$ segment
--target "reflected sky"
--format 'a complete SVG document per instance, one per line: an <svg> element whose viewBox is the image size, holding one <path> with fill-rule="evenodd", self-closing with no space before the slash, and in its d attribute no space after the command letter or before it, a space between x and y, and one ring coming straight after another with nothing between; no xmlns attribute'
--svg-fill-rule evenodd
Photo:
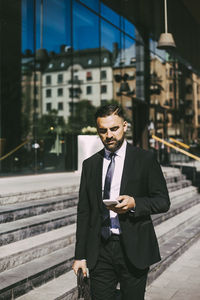
<svg viewBox="0 0 200 300"><path fill-rule="evenodd" d="M74 50L93 48L103 46L112 52L114 42L118 43L119 47L130 47L130 45L122 45L123 43L122 38L120 38L120 30L126 31L130 38L135 38L135 34L134 25L127 20L121 17L115 12L101 2L100 8L102 19L99 18L99 1L95 0L83 0L79 1L73 0L73 9L72 20L71 17L71 0L43 0L43 48L45 48L49 51L54 51L58 53L60 50L60 45L64 44L69 46L73 46ZM34 49L34 13L34 0L22 0L22 53L27 49ZM42 48L40 39L41 31L41 0L36 0L36 49ZM99 37L99 28L101 28L101 32L102 38ZM91 9L88 9L80 3L82 2ZM73 24L73 29L71 33L71 24ZM73 41L70 40L73 35ZM108 23L104 21L108 19Z"/></svg>

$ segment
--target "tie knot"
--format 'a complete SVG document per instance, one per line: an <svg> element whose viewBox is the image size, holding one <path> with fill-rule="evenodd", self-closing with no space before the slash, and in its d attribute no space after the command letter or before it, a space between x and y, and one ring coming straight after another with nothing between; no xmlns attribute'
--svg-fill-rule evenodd
<svg viewBox="0 0 200 300"><path fill-rule="evenodd" d="M109 158L112 160L115 158L116 154L114 151L112 154L112 152L109 154Z"/></svg>

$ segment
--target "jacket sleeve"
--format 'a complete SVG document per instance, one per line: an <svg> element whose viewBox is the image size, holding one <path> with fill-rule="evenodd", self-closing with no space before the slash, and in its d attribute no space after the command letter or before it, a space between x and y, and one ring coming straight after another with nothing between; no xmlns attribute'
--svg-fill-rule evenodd
<svg viewBox="0 0 200 300"><path fill-rule="evenodd" d="M146 160L147 174L147 195L142 197L138 196L134 197L136 203L136 207L134 215L136 217L148 215L155 214L163 213L168 211L170 207L170 201L167 188L165 179L164 177L160 166L156 159L152 156L151 156Z"/></svg>
<svg viewBox="0 0 200 300"><path fill-rule="evenodd" d="M86 170L84 162L83 163L82 172L81 177L79 193L79 200L77 210L77 219L76 238L75 255L75 259L79 260L80 259L85 259L86 257L86 248L87 236L89 225L89 220L90 214L88 196L86 178Z"/></svg>

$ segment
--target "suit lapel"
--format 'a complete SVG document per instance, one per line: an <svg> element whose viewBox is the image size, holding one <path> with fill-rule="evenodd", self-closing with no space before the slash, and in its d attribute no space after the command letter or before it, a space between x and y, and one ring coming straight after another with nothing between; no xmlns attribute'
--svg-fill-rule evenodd
<svg viewBox="0 0 200 300"><path fill-rule="evenodd" d="M134 172L133 167L134 169L134 160L135 158L133 152L134 154L134 147L132 147L128 142L127 145L126 153L125 157L124 166L123 170L121 183L120 190L120 195L123 195L126 187L126 185L130 176L133 176Z"/></svg>
<svg viewBox="0 0 200 300"><path fill-rule="evenodd" d="M103 163L104 153L104 149L102 149L102 150L98 152L96 166L96 190L97 194L98 202L100 209L102 206L102 179Z"/></svg>

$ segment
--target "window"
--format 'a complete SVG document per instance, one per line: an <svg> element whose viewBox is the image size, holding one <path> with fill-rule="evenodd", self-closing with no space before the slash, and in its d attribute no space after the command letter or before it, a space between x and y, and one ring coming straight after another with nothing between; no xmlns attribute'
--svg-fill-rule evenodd
<svg viewBox="0 0 200 300"><path fill-rule="evenodd" d="M38 74L36 72L34 75L34 81L38 81Z"/></svg>
<svg viewBox="0 0 200 300"><path fill-rule="evenodd" d="M74 98L79 98L81 93L82 92L80 88L69 88L69 97L71 98L76 97Z"/></svg>
<svg viewBox="0 0 200 300"><path fill-rule="evenodd" d="M63 88L58 88L57 91L57 96L63 96Z"/></svg>
<svg viewBox="0 0 200 300"><path fill-rule="evenodd" d="M173 68L170 68L169 71L169 76L172 77L173 75Z"/></svg>
<svg viewBox="0 0 200 300"><path fill-rule="evenodd" d="M38 100L36 99L35 98L33 104L34 108L38 108Z"/></svg>
<svg viewBox="0 0 200 300"><path fill-rule="evenodd" d="M53 68L53 63L49 63L48 67L49 69Z"/></svg>
<svg viewBox="0 0 200 300"><path fill-rule="evenodd" d="M52 108L52 104L50 103L46 103L46 111L51 111Z"/></svg>
<svg viewBox="0 0 200 300"><path fill-rule="evenodd" d="M106 57L103 58L103 63L107 63L108 62L108 58Z"/></svg>
<svg viewBox="0 0 200 300"><path fill-rule="evenodd" d="M47 89L46 92L46 97L48 98L52 96L52 92L51 89Z"/></svg>
<svg viewBox="0 0 200 300"><path fill-rule="evenodd" d="M63 68L65 65L65 63L63 62L61 62L60 66Z"/></svg>
<svg viewBox="0 0 200 300"><path fill-rule="evenodd" d="M125 59L123 58L121 58L119 63L120 65L124 65L125 63Z"/></svg>
<svg viewBox="0 0 200 300"><path fill-rule="evenodd" d="M77 103L71 102L69 102L69 112L72 114L77 111Z"/></svg>
<svg viewBox="0 0 200 300"><path fill-rule="evenodd" d="M136 60L133 56L130 60L130 64L135 65L136 61Z"/></svg>
<svg viewBox="0 0 200 300"><path fill-rule="evenodd" d="M187 86L186 84L186 93L188 94L192 94L193 89L192 88L192 84L188 84Z"/></svg>
<svg viewBox="0 0 200 300"><path fill-rule="evenodd" d="M172 92L173 92L173 83L170 83L169 86L169 91Z"/></svg>
<svg viewBox="0 0 200 300"><path fill-rule="evenodd" d="M48 75L46 77L46 84L51 84L51 77L52 76Z"/></svg>
<svg viewBox="0 0 200 300"><path fill-rule="evenodd" d="M92 63L92 59L89 59L88 61L88 65L91 65Z"/></svg>
<svg viewBox="0 0 200 300"><path fill-rule="evenodd" d="M38 90L39 92L38 86L36 86L34 87L35 95L38 95Z"/></svg>
<svg viewBox="0 0 200 300"><path fill-rule="evenodd" d="M200 125L200 115L198 115L198 122Z"/></svg>
<svg viewBox="0 0 200 300"><path fill-rule="evenodd" d="M75 72L73 78L74 80L75 81L79 80L79 79L77 71L76 74Z"/></svg>
<svg viewBox="0 0 200 300"><path fill-rule="evenodd" d="M105 85L101 85L101 91L102 95L103 93L107 93L107 86Z"/></svg>
<svg viewBox="0 0 200 300"><path fill-rule="evenodd" d="M101 79L106 79L107 78L107 74L106 70L101 70Z"/></svg>
<svg viewBox="0 0 200 300"><path fill-rule="evenodd" d="M200 110L200 100L198 100L198 107Z"/></svg>
<svg viewBox="0 0 200 300"><path fill-rule="evenodd" d="M89 95L87 94L92 94L92 86L87 86L86 89L86 94Z"/></svg>
<svg viewBox="0 0 200 300"><path fill-rule="evenodd" d="M89 10L79 3L81 1L73 1L73 48L76 50L92 48L94 49L99 47L99 32L98 28L99 24L99 16L98 16ZM93 2L98 6L98 1L96 0L87 0L88 5ZM89 61L89 56L87 61L86 59L87 65ZM58 1L61 2L66 2L64 1Z"/></svg>
<svg viewBox="0 0 200 300"><path fill-rule="evenodd" d="M63 102L59 102L58 105L58 110L63 110Z"/></svg>
<svg viewBox="0 0 200 300"><path fill-rule="evenodd" d="M63 81L63 74L58 74L57 79L57 83L62 83Z"/></svg>
<svg viewBox="0 0 200 300"><path fill-rule="evenodd" d="M86 79L87 81L92 80L92 72L87 72L86 75Z"/></svg>
<svg viewBox="0 0 200 300"><path fill-rule="evenodd" d="M169 100L169 106L172 107L173 105L173 99L171 97Z"/></svg>

